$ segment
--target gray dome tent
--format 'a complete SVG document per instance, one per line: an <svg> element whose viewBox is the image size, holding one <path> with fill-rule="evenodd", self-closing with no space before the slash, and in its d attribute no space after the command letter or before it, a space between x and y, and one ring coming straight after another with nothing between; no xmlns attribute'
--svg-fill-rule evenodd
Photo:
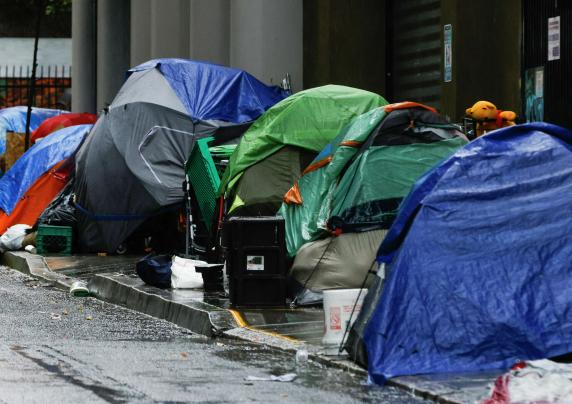
<svg viewBox="0 0 572 404"><path fill-rule="evenodd" d="M209 136L214 136L214 144L221 144L240 136L255 118L287 95L282 89L265 85L243 71L206 63L175 59L164 59L149 62L130 70L128 79L110 106L103 113L77 155L75 187L79 242L82 251L113 251L144 222L181 204L184 195L182 185L185 178L185 164L197 139Z"/></svg>

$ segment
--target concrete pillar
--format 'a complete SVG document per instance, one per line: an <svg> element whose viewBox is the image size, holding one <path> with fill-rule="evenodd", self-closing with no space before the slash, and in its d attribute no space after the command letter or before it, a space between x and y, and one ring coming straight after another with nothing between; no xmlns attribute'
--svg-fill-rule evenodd
<svg viewBox="0 0 572 404"><path fill-rule="evenodd" d="M189 58L190 25L189 21L190 11L190 0L151 0L151 58L163 58L170 57Z"/></svg>
<svg viewBox="0 0 572 404"><path fill-rule="evenodd" d="M228 65L230 61L229 41L230 19L230 0L191 0L190 7L190 50L189 54L191 59L207 61L224 65Z"/></svg>
<svg viewBox="0 0 572 404"><path fill-rule="evenodd" d="M96 112L96 10L95 0L74 0L72 3L72 111L77 112Z"/></svg>
<svg viewBox="0 0 572 404"><path fill-rule="evenodd" d="M230 65L247 71L268 84L279 84L286 73L290 73L294 91L303 89L303 0L232 0L230 11Z"/></svg>
<svg viewBox="0 0 572 404"><path fill-rule="evenodd" d="M130 63L131 67L138 65L150 59L151 59L151 31L150 27L151 21L151 0L135 0L131 2L131 10L130 33L131 31Z"/></svg>
<svg viewBox="0 0 572 404"><path fill-rule="evenodd" d="M97 12L98 29L97 34L97 105L100 110L110 103L125 80L125 72L130 66L130 0L99 0Z"/></svg>

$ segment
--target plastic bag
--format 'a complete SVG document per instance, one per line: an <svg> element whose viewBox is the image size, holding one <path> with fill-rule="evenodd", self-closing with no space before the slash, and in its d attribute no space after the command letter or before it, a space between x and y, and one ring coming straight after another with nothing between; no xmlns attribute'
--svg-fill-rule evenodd
<svg viewBox="0 0 572 404"><path fill-rule="evenodd" d="M77 222L75 215L75 209L73 189L73 179L68 182L68 183L58 195L46 208L38 220L38 224L43 224L59 226L66 226L75 227Z"/></svg>
<svg viewBox="0 0 572 404"><path fill-rule="evenodd" d="M196 272L195 267L197 266L206 265L207 263L203 261L182 258L177 256L173 256L171 268L171 284L172 288L203 288L203 279L201 274Z"/></svg>
<svg viewBox="0 0 572 404"><path fill-rule="evenodd" d="M6 231L0 238L0 250L1 252L14 250L18 250L22 248L22 243L26 234L26 230L31 229L31 226L24 224L18 224L10 227Z"/></svg>
<svg viewBox="0 0 572 404"><path fill-rule="evenodd" d="M138 275L146 284L162 288L169 288L171 285L171 257L168 255L160 255L150 254L140 259L136 264L136 271Z"/></svg>

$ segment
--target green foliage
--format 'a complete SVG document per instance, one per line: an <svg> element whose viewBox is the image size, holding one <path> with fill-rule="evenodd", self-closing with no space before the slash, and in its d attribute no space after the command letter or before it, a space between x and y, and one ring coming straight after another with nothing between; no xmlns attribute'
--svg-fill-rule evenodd
<svg viewBox="0 0 572 404"><path fill-rule="evenodd" d="M47 0L46 3L46 15L53 15L62 12L67 12L71 11L71 8L72 0Z"/></svg>

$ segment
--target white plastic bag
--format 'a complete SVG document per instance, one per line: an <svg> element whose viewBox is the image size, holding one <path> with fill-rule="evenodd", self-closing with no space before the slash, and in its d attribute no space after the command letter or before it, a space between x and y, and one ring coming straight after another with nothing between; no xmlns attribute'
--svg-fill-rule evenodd
<svg viewBox="0 0 572 404"><path fill-rule="evenodd" d="M22 248L22 243L26 234L26 230L31 229L31 226L24 224L18 224L10 227L6 231L0 238L0 252L18 250Z"/></svg>
<svg viewBox="0 0 572 404"><path fill-rule="evenodd" d="M171 284L172 288L203 288L203 282L202 275L195 270L195 266L200 265L206 265L207 263L203 261L182 258L177 256L173 256L171 270L172 271L171 278Z"/></svg>

